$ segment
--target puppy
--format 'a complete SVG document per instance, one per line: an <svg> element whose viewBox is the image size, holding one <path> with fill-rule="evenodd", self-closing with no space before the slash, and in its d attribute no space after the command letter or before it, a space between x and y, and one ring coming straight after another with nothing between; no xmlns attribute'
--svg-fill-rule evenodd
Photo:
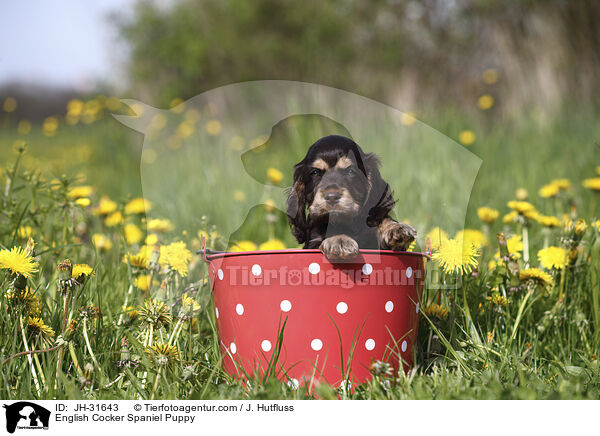
<svg viewBox="0 0 600 436"><path fill-rule="evenodd" d="M329 260L344 260L356 257L359 253L359 248L406 250L416 236L416 230L408 225L394 221L389 214L395 204L390 187L382 178L378 168L380 160L372 153L365 154L355 142L348 138L336 135L332 135L321 138L311 145L304 159L294 166L294 183L288 194L287 205L287 214L292 232L299 243L304 243L304 249L319 248Z"/></svg>

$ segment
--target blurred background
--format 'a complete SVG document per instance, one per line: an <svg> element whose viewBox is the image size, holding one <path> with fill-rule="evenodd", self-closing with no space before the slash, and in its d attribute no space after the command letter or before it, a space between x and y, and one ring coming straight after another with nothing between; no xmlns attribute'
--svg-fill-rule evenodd
<svg viewBox="0 0 600 436"><path fill-rule="evenodd" d="M26 164L54 177L64 174L77 175L110 196L131 197L141 194L139 171L143 137L106 115L122 111L119 98L132 98L163 109L173 107L198 94L229 83L266 79L281 79L312 82L350 91L398 108L469 148L483 163L474 190L472 211L493 196L498 204L513 198L518 187L534 195L539 186L557 177L579 177L583 172L593 173L597 153L600 74L600 3L592 0L512 0L361 0L345 1L231 0L79 1L73 0L51 3L35 0L0 5L0 36L4 42L0 63L0 169L14 158L13 149L27 142ZM195 123L218 134L208 108ZM280 168L287 175L290 168Z"/></svg>

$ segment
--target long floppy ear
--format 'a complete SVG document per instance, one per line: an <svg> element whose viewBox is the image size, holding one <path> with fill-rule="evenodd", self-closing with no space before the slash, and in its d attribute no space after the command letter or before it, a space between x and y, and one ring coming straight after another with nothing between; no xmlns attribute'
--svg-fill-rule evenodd
<svg viewBox="0 0 600 436"><path fill-rule="evenodd" d="M369 192L365 206L368 211L367 220L367 225L371 227L377 226L386 217L395 205L395 201L392 195L392 191L388 183L384 181L379 171L379 160L376 155L372 153L367 153L363 158L369 184Z"/></svg>
<svg viewBox="0 0 600 436"><path fill-rule="evenodd" d="M303 161L295 166L294 171L294 184L289 190L287 202L287 214L289 223L293 234L299 243L305 243L306 241L307 224L305 208L306 201L305 196L305 186L302 180Z"/></svg>

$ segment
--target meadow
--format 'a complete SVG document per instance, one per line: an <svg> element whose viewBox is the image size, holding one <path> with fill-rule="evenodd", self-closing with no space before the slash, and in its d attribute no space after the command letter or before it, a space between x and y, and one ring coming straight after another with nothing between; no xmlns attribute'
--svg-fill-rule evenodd
<svg viewBox="0 0 600 436"><path fill-rule="evenodd" d="M197 204L180 204L180 215L194 218L183 223L164 212L160 205L145 198L140 168L157 160L142 149L143 138L107 115L120 107L117 100L100 96L70 103L65 112L35 124L13 118L5 103L0 133L0 359L2 366L1 397L5 399L29 398L110 399L154 398L193 399L308 399L596 399L600 397L600 228L597 221L600 190L600 160L597 147L600 131L595 111L575 106L563 109L563 116L548 120L535 111L502 120L488 109L467 116L441 110L426 119L428 124L482 160L469 196L464 231L443 220L443 201L427 196L400 201L395 215L414 224L421 236L419 248L434 251L429 267L438 273L424 297L415 367L405 374L374 364L372 381L351 391L319 384L312 393L272 378L254 380L245 387L230 379L222 370L206 267L195 253L206 236L211 248L242 250L296 247L281 209L283 189L290 185L292 166L315 135L344 131L321 120L291 120L281 127L280 141L297 143L297 153L274 152L271 166L263 166L250 155L244 163L271 197L255 199L259 204L230 239L220 224L227 219L226 205L252 200L254 186L242 186L222 198L217 209L198 210ZM216 115L202 108L184 118L189 124L176 132L184 137L189 128L209 139L225 134ZM384 159L382 172L393 188L411 183L399 162ZM451 185L433 171L428 178L440 197L452 199ZM227 144L236 153L264 143L268 138L242 138L242 143ZM402 121L408 130L415 122L410 117Z"/></svg>

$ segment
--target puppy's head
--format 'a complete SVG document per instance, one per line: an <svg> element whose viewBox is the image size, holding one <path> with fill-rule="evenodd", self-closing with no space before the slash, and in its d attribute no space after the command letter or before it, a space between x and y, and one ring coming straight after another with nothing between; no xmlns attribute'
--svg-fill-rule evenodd
<svg viewBox="0 0 600 436"><path fill-rule="evenodd" d="M294 167L294 184L289 192L287 213L295 238L301 243L306 242L308 223L314 224L336 222L354 223L364 218L364 223L371 226L376 225L379 218L384 218L394 205L389 186L381 177L378 168L378 159L373 153L365 154L355 142L343 136L331 135L318 140L310 147L305 158Z"/></svg>

